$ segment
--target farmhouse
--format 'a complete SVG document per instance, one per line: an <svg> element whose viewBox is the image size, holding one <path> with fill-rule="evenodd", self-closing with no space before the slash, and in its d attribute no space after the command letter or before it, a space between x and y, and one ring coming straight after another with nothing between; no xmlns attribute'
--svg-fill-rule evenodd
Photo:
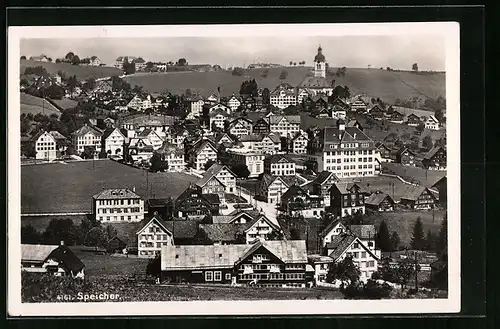
<svg viewBox="0 0 500 329"><path fill-rule="evenodd" d="M447 203L447 177L445 176L441 178L438 181L432 185L432 187L437 189L439 193L439 202L441 206L446 207Z"/></svg>
<svg viewBox="0 0 500 329"><path fill-rule="evenodd" d="M317 217L321 216L324 211L320 205L317 198L314 198L309 195L309 191L305 188L298 185L292 185L281 197L280 204L280 208L283 212L291 214L293 216L299 214L307 218Z"/></svg>
<svg viewBox="0 0 500 329"><path fill-rule="evenodd" d="M211 142L205 139L196 143L193 148L189 153L188 158L189 156L189 161L192 165L194 169L199 171L203 171L205 165L209 160L216 161L217 157L217 151Z"/></svg>
<svg viewBox="0 0 500 329"><path fill-rule="evenodd" d="M413 113L412 113L408 115L406 119L406 124L409 126L418 126L421 122L420 118L416 115Z"/></svg>
<svg viewBox="0 0 500 329"><path fill-rule="evenodd" d="M432 192L426 187L422 186L416 186L410 185L407 189L402 197L401 196L400 204L406 206L411 209L418 210L426 210L433 209L435 206L436 198Z"/></svg>
<svg viewBox="0 0 500 329"><path fill-rule="evenodd" d="M369 109L369 114L372 118L376 120L380 120L384 118L385 112L385 111L379 104L375 104L374 106Z"/></svg>
<svg viewBox="0 0 500 329"><path fill-rule="evenodd" d="M204 195L199 187L194 185L190 185L175 201L175 217L194 219L201 219L208 215L219 215L220 200L217 194Z"/></svg>
<svg viewBox="0 0 500 329"><path fill-rule="evenodd" d="M395 110L396 111L393 111L391 115L389 120L394 123L397 123L402 124L404 120L404 115L401 113Z"/></svg>
<svg viewBox="0 0 500 329"><path fill-rule="evenodd" d="M209 283L242 284L253 282L259 286L272 287L306 287L305 270L307 262L306 243L302 240L295 241L258 241L254 244L230 245L166 246L162 248L161 267L163 281Z"/></svg>
<svg viewBox="0 0 500 329"><path fill-rule="evenodd" d="M297 98L296 93L294 87L287 83L283 82L274 89L270 94L270 104L280 109L284 109L290 106L290 105L295 106L297 103Z"/></svg>
<svg viewBox="0 0 500 329"><path fill-rule="evenodd" d="M330 192L331 198L330 205L332 212L338 216L343 217L357 213L365 214L365 193L358 184L354 183L346 182L338 182L331 186Z"/></svg>
<svg viewBox="0 0 500 329"><path fill-rule="evenodd" d="M397 164L398 163L408 166L416 166L416 157L415 153L410 150L405 146L402 146L396 153L395 159Z"/></svg>
<svg viewBox="0 0 500 329"><path fill-rule="evenodd" d="M137 138L148 140L152 146L154 150L158 150L163 144L163 140L155 130L149 128L145 128L147 129L140 130L137 136Z"/></svg>
<svg viewBox="0 0 500 329"><path fill-rule="evenodd" d="M121 188L116 189L104 189L100 192L92 196L92 213L95 217L96 220L104 223L111 222L141 222L144 218L144 202L142 198L135 193L135 188L132 190Z"/></svg>
<svg viewBox="0 0 500 329"><path fill-rule="evenodd" d="M307 135L303 132L298 132L291 140L292 152L298 154L305 154L306 152L307 145L309 140Z"/></svg>
<svg viewBox="0 0 500 329"><path fill-rule="evenodd" d="M167 228L165 226L161 219L156 215L151 218L151 220L147 223L136 233L137 237L138 253L138 257L144 257L151 258L156 256L160 254L162 246L173 245L173 233Z"/></svg>
<svg viewBox="0 0 500 329"><path fill-rule="evenodd" d="M439 120L433 115L430 115L424 122L425 128L431 130L439 130L440 126Z"/></svg>
<svg viewBox="0 0 500 329"><path fill-rule="evenodd" d="M153 154L154 148L149 139L145 138L131 138L128 144L129 145L125 144L125 152L134 162L139 161L149 161Z"/></svg>
<svg viewBox="0 0 500 329"><path fill-rule="evenodd" d="M101 150L101 146L102 132L98 129L94 127L87 124L84 124L81 128L72 133L72 141L73 145L78 153L84 152L86 147L89 147L95 150L96 153L99 153Z"/></svg>
<svg viewBox="0 0 500 329"><path fill-rule="evenodd" d="M377 191L373 193L365 200L365 205L366 209L370 209L378 212L393 211L395 202L394 201L389 195L380 191Z"/></svg>
<svg viewBox="0 0 500 329"><path fill-rule="evenodd" d="M52 161L56 159L57 155L56 140L52 134L41 129L37 134L32 137L30 141L34 145L35 153L35 159L41 159L49 161Z"/></svg>
<svg viewBox="0 0 500 329"><path fill-rule="evenodd" d="M362 98L358 96L358 97L353 100L350 104L350 108L354 111L359 112L357 111L364 112L367 110L367 105L363 100Z"/></svg>
<svg viewBox="0 0 500 329"><path fill-rule="evenodd" d="M253 133L256 134L266 134L270 133L270 126L269 121L264 118L260 118L256 120L253 125Z"/></svg>
<svg viewBox="0 0 500 329"><path fill-rule="evenodd" d="M220 181L224 187L226 193L234 193L236 188L236 176L227 166L215 163L203 174L203 177L197 182L204 185L207 182L213 177Z"/></svg>
<svg viewBox="0 0 500 329"><path fill-rule="evenodd" d="M327 255L332 258L336 262L340 262L347 257L352 257L353 262L359 269L361 274L360 279L361 281L365 281L371 278L372 274L377 271L378 261L380 258L380 251L368 248L356 235L349 233L344 233L334 237L332 241L326 245Z"/></svg>
<svg viewBox="0 0 500 329"><path fill-rule="evenodd" d="M375 142L375 146L378 151L379 157L379 162L394 162L396 157L392 149L390 148L385 144L381 142L377 142L376 144Z"/></svg>
<svg viewBox="0 0 500 329"><path fill-rule="evenodd" d="M116 60L114 66L119 69L123 69L123 64L126 62L130 63L134 61L138 57L130 56L119 56Z"/></svg>
<svg viewBox="0 0 500 329"><path fill-rule="evenodd" d="M353 234L369 249L374 252L380 255L380 250L376 250L375 246L376 230L374 225L370 224L365 224L361 225L351 225L347 226L347 231Z"/></svg>
<svg viewBox="0 0 500 329"><path fill-rule="evenodd" d="M203 116L202 121L202 126L207 127L210 131L214 131L214 128L219 128L217 129L223 130L224 128L224 121L225 121L230 117L228 113L222 109L218 108L208 114L208 117Z"/></svg>
<svg viewBox="0 0 500 329"><path fill-rule="evenodd" d="M308 255L308 263L313 267L314 271L314 278L315 282L324 282L326 281L330 266L334 262L332 258L328 256L324 256L315 254L311 255Z"/></svg>
<svg viewBox="0 0 500 329"><path fill-rule="evenodd" d="M75 278L84 278L84 265L78 257L61 241L61 245L45 245L21 244L21 271L40 273L50 273L56 276L67 276Z"/></svg>
<svg viewBox="0 0 500 329"><path fill-rule="evenodd" d="M234 119L229 125L228 128L230 134L235 136L240 137L244 135L248 135L252 134L252 121L248 119L242 117Z"/></svg>
<svg viewBox="0 0 500 329"><path fill-rule="evenodd" d="M431 170L446 170L447 166L447 155L446 151L443 147L439 146L436 146L427 153L424 157L422 161L424 168Z"/></svg>
<svg viewBox="0 0 500 329"><path fill-rule="evenodd" d="M324 207L330 207L330 189L335 183L339 181L339 179L334 173L327 171L323 171L318 173L317 177L310 183L305 186L310 190L310 194L318 197L323 200L321 202Z"/></svg>
<svg viewBox="0 0 500 329"><path fill-rule="evenodd" d="M168 166L168 172L183 172L186 168L186 164L184 160L184 150L175 145L165 142L160 149L156 151L160 156L161 160L167 162Z"/></svg>
<svg viewBox="0 0 500 329"><path fill-rule="evenodd" d="M268 174L264 174L260 180L259 189L258 195L266 202L271 203L280 203L281 197L288 189L291 186L296 182L295 176L272 176Z"/></svg>
<svg viewBox="0 0 500 329"><path fill-rule="evenodd" d="M229 100L228 100L227 104L229 108L231 108L232 111L236 111L240 106L241 105L241 101L233 94Z"/></svg>
<svg viewBox="0 0 500 329"><path fill-rule="evenodd" d="M300 131L301 117L298 115L289 115L285 116L281 115L272 115L268 117L270 128L270 132L275 133L282 137L288 137L290 138Z"/></svg>
<svg viewBox="0 0 500 329"><path fill-rule="evenodd" d="M326 247L328 243L332 242L336 237L346 232L347 230L346 226L339 220L341 219L336 219L332 221L323 229L323 230L320 234L321 241L322 243L322 247Z"/></svg>

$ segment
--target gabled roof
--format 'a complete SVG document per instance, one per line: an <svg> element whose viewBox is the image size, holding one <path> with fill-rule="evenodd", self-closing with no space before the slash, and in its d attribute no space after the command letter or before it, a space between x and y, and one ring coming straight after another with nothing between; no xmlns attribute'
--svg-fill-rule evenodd
<svg viewBox="0 0 500 329"><path fill-rule="evenodd" d="M91 133L98 136L102 136L102 132L94 127L86 124L71 134L74 136L83 136L88 133L90 132Z"/></svg>
<svg viewBox="0 0 500 329"><path fill-rule="evenodd" d="M281 141L280 136L277 135L273 133L268 133L270 134L264 135L262 136L262 140L263 139L267 137L270 139L271 139L272 142L276 144L277 143L281 143Z"/></svg>
<svg viewBox="0 0 500 329"><path fill-rule="evenodd" d="M272 115L268 117L269 119L269 123L272 124L278 124L282 119L286 119L289 123L294 124L299 124L301 123L301 119L300 115Z"/></svg>
<svg viewBox="0 0 500 329"><path fill-rule="evenodd" d="M220 171L224 169L228 171L233 177L237 176L225 165L214 163L209 169L204 173L202 177L196 184L199 186L203 187L210 179L211 178L216 176ZM225 184L220 183L223 185Z"/></svg>
<svg viewBox="0 0 500 329"><path fill-rule="evenodd" d="M204 187L208 182L214 179L221 185L225 187L225 183L224 185L215 175L209 175L205 176L205 174L197 183L196 181L196 185L200 187Z"/></svg>
<svg viewBox="0 0 500 329"><path fill-rule="evenodd" d="M423 192L427 190L432 196L434 194L430 192L427 187L423 186L419 186L409 185L401 198L402 199L416 201L418 198Z"/></svg>
<svg viewBox="0 0 500 329"><path fill-rule="evenodd" d="M302 132L298 132L292 137L292 141L294 141L300 138L305 138L307 140L309 139L307 135L308 134L300 133Z"/></svg>
<svg viewBox="0 0 500 329"><path fill-rule="evenodd" d="M339 181L338 177L332 172L327 171L323 171L319 173L313 183L321 185L331 178L333 178L336 182Z"/></svg>
<svg viewBox="0 0 500 329"><path fill-rule="evenodd" d="M172 231L167 228L162 221L160 217L156 216L153 216L150 221L147 222L140 230L136 232L136 235L138 235L142 233L151 223L155 223L166 233L172 236Z"/></svg>
<svg viewBox="0 0 500 329"><path fill-rule="evenodd" d="M156 152L160 154L174 154L180 157L183 156L184 156L184 150L175 145L164 142L162 145Z"/></svg>
<svg viewBox="0 0 500 329"><path fill-rule="evenodd" d="M308 191L305 189L298 185L292 185L286 192L282 194L281 198L281 202L286 202L291 198L297 195L306 194L304 195L308 196Z"/></svg>
<svg viewBox="0 0 500 329"><path fill-rule="evenodd" d="M442 149L442 147L440 146L436 146L432 148L424 157L424 159L425 159L429 160L433 158L440 149Z"/></svg>
<svg viewBox="0 0 500 329"><path fill-rule="evenodd" d="M216 108L216 109L210 112L209 115L210 117L214 117L218 115L221 115L225 117L230 117L230 116L227 112L220 108Z"/></svg>
<svg viewBox="0 0 500 329"><path fill-rule="evenodd" d="M47 259L52 258L60 262L62 262L64 267L65 267L75 274L81 271L85 266L81 261L67 246L63 245L44 245L22 244L21 247L21 261L38 262L43 262Z"/></svg>
<svg viewBox="0 0 500 329"><path fill-rule="evenodd" d="M40 130L39 132L32 137L31 138L30 140L32 141L36 141L43 135L47 135L55 139L53 135L43 130Z"/></svg>
<svg viewBox="0 0 500 329"><path fill-rule="evenodd" d="M347 227L354 235L361 239L373 239L375 238L376 230L374 225L351 225Z"/></svg>
<svg viewBox="0 0 500 329"><path fill-rule="evenodd" d="M190 239L194 238L197 232L198 228L198 222L191 220L178 220L174 221L163 221L164 225L169 231L173 233L174 239Z"/></svg>
<svg viewBox="0 0 500 329"><path fill-rule="evenodd" d="M259 134L250 134L248 135L243 135L239 137L239 141L242 142L257 142L262 140L264 136Z"/></svg>
<svg viewBox="0 0 500 329"><path fill-rule="evenodd" d="M342 195L343 194L348 194L352 193L349 191L354 187L358 187L360 191L361 192L362 192L362 188L359 184L352 182L339 181L332 185L332 189L336 187Z"/></svg>
<svg viewBox="0 0 500 329"><path fill-rule="evenodd" d="M259 240L252 245L235 263L235 267L242 262L262 247L264 248L274 255L284 263L307 263L307 257L306 244L305 240L287 240L269 241L265 241Z"/></svg>
<svg viewBox="0 0 500 329"><path fill-rule="evenodd" d="M329 223L321 232L320 235L321 237L325 237L327 235L338 225L339 225L343 228L346 229L346 228L342 222L341 223L340 219L335 219Z"/></svg>
<svg viewBox="0 0 500 329"><path fill-rule="evenodd" d="M117 189L105 189L98 193L94 195L93 194L93 198L97 200L118 199L141 199L141 197L132 191L128 189L124 188L119 188Z"/></svg>
<svg viewBox="0 0 500 329"><path fill-rule="evenodd" d="M407 146L403 146L396 151L396 155L401 155L406 151L408 151L411 155L415 156L415 153L408 148Z"/></svg>
<svg viewBox="0 0 500 329"><path fill-rule="evenodd" d="M150 140L146 138L131 138L128 147L130 149L132 149L140 147L144 150L153 150L153 147ZM140 144L144 144L145 145L140 145Z"/></svg>
<svg viewBox="0 0 500 329"><path fill-rule="evenodd" d="M370 205L379 206L383 200L384 201L387 197L389 199L391 203L394 203L393 199L387 194L382 192L378 193L376 192L372 194L367 198L366 197L365 203L366 205Z"/></svg>
<svg viewBox="0 0 500 329"><path fill-rule="evenodd" d="M49 134L53 136L56 141L59 140L66 140L66 137L62 135L62 134L57 131L50 131Z"/></svg>
<svg viewBox="0 0 500 329"><path fill-rule="evenodd" d="M200 153L208 144L208 147L212 148L214 152L217 152L217 150L211 142L205 139L196 144L193 149L193 152L197 154Z"/></svg>
<svg viewBox="0 0 500 329"><path fill-rule="evenodd" d="M120 135L124 138L126 137L122 134L122 132L117 128L107 128L109 129L105 129L102 136L103 139L107 139L116 129Z"/></svg>
<svg viewBox="0 0 500 329"><path fill-rule="evenodd" d="M312 89L317 88L332 88L331 84L326 78L320 77L307 77L299 84L298 88L310 88Z"/></svg>
<svg viewBox="0 0 500 329"><path fill-rule="evenodd" d="M373 258L378 259L378 258L371 250L367 248L364 244L359 238L352 234L346 233L348 234L341 234L337 236L333 239L331 243L327 244L327 249L335 249L329 256L335 260L335 261L342 256L356 240Z"/></svg>
<svg viewBox="0 0 500 329"><path fill-rule="evenodd" d="M243 235L247 224L219 223L215 223L213 224L200 224L199 226L200 230L203 230L208 238L209 239L214 242L230 242L237 241L240 235Z"/></svg>
<svg viewBox="0 0 500 329"><path fill-rule="evenodd" d="M294 163L288 156L281 154L272 154L274 155L267 156L264 161L272 164L279 163Z"/></svg>

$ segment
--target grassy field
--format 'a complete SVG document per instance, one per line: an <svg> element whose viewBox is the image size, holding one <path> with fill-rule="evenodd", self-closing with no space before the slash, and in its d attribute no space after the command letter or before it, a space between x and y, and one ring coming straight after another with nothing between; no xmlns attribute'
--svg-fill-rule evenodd
<svg viewBox="0 0 500 329"><path fill-rule="evenodd" d="M146 182L149 181L149 196L157 198L177 197L186 189L190 182L195 181L195 177L180 173L151 173L108 160L101 160L97 161L72 162L65 164L26 165L21 167L21 205L22 213L76 212L86 212L91 210L91 196L106 188L129 188L136 187L136 193L147 199L147 191Z"/></svg>
<svg viewBox="0 0 500 329"><path fill-rule="evenodd" d="M399 202L400 198L404 195L409 185L402 182L396 177L382 176L375 176L371 177L360 177L355 179L355 181L360 183L360 185L369 191L372 192L379 190L390 195L396 202Z"/></svg>
<svg viewBox="0 0 500 329"><path fill-rule="evenodd" d="M189 88L207 97L220 86L222 96L229 96L234 93L239 95L239 89L242 81L255 78L259 87L274 90L280 82L279 77L282 70L286 70L288 75L285 81L293 86L299 85L310 71L309 67L287 67L285 68L270 68L266 78L262 78L261 74L264 69L257 69L245 70L244 76L233 76L229 71L211 72L185 72L155 73L126 77L127 81L132 85L140 85L150 92L163 92L168 90L173 93L183 93ZM379 97L387 103L393 103L398 98L405 100L415 96L423 98L422 93L436 99L439 95L445 96L445 74L427 75L420 75L409 72L391 72L383 70L356 68L348 68L346 77L329 77L329 80L335 79L337 85L344 85L348 86L353 96L357 94L364 94L371 97Z"/></svg>
<svg viewBox="0 0 500 329"><path fill-rule="evenodd" d="M445 211L443 210L435 211L407 212L398 212L374 213L368 216L369 220L373 220L377 228L378 228L383 219L388 226L389 231L392 235L393 230L397 232L401 241L401 245L409 247L410 245L413 232L413 228L418 217L420 217L423 225L425 235L429 229L436 234L439 232Z"/></svg>
<svg viewBox="0 0 500 329"><path fill-rule="evenodd" d="M23 227L27 226L31 226L36 230L41 233L43 233L49 224L50 221L54 219L71 219L75 226L79 226L82 220L86 218L86 215L74 215L70 216L21 216L21 226Z"/></svg>
<svg viewBox="0 0 500 329"><path fill-rule="evenodd" d="M426 170L422 168L416 167L406 166L396 163L383 163L382 168L385 172L394 174L398 175L404 179L408 181L415 181L425 186L431 186L441 178L446 176L446 171Z"/></svg>
<svg viewBox="0 0 500 329"><path fill-rule="evenodd" d="M71 99L65 98L60 99L62 100L53 99L52 101L60 107L65 110L66 109L76 107L78 104L78 102Z"/></svg>
<svg viewBox="0 0 500 329"><path fill-rule="evenodd" d="M20 60L20 73L23 74L26 67L32 67L41 66L45 68L49 74L55 74L59 71L61 71L67 76L71 76L76 75L78 80L84 80L92 77L96 78L101 78L113 76L119 76L123 74L121 70L113 67L106 67L84 66L77 66L64 63L59 63L41 62L26 60Z"/></svg>
<svg viewBox="0 0 500 329"><path fill-rule="evenodd" d="M21 112L26 114L30 113L34 115L38 113L44 113L47 115L54 114L60 115L61 113L59 110L47 101L42 98L37 97L24 93L20 93L20 100L21 101L20 108Z"/></svg>

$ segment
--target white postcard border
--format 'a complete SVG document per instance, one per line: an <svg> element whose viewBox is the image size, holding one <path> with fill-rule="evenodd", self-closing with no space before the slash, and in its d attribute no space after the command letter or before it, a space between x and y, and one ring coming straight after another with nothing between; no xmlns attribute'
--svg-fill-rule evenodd
<svg viewBox="0 0 500 329"><path fill-rule="evenodd" d="M8 315L13 316L103 316L122 315L126 316L147 315L248 315L353 314L368 314L455 313L460 311L460 112L460 71L459 24L455 22L423 22L417 23L279 24L251 25L114 26L10 27L8 31L8 218ZM403 300L315 300L297 301L293 300L239 301L142 302L56 303L21 303L20 202L20 126L19 122L20 104L19 77L20 38L49 38L142 37L218 37L273 36L334 36L411 35L441 35L446 43L446 72L448 188L448 266L449 295L447 299Z"/></svg>

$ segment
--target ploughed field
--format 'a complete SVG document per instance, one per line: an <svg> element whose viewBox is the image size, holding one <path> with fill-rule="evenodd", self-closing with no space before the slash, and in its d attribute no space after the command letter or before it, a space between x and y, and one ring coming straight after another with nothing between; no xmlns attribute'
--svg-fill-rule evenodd
<svg viewBox="0 0 500 329"><path fill-rule="evenodd" d="M136 193L144 198L158 198L177 197L197 178L181 173L151 173L109 160L98 160L94 161L81 161L75 162L32 165L21 166L21 210L22 214L33 213L52 213L91 212L91 197L105 188L136 188Z"/></svg>

